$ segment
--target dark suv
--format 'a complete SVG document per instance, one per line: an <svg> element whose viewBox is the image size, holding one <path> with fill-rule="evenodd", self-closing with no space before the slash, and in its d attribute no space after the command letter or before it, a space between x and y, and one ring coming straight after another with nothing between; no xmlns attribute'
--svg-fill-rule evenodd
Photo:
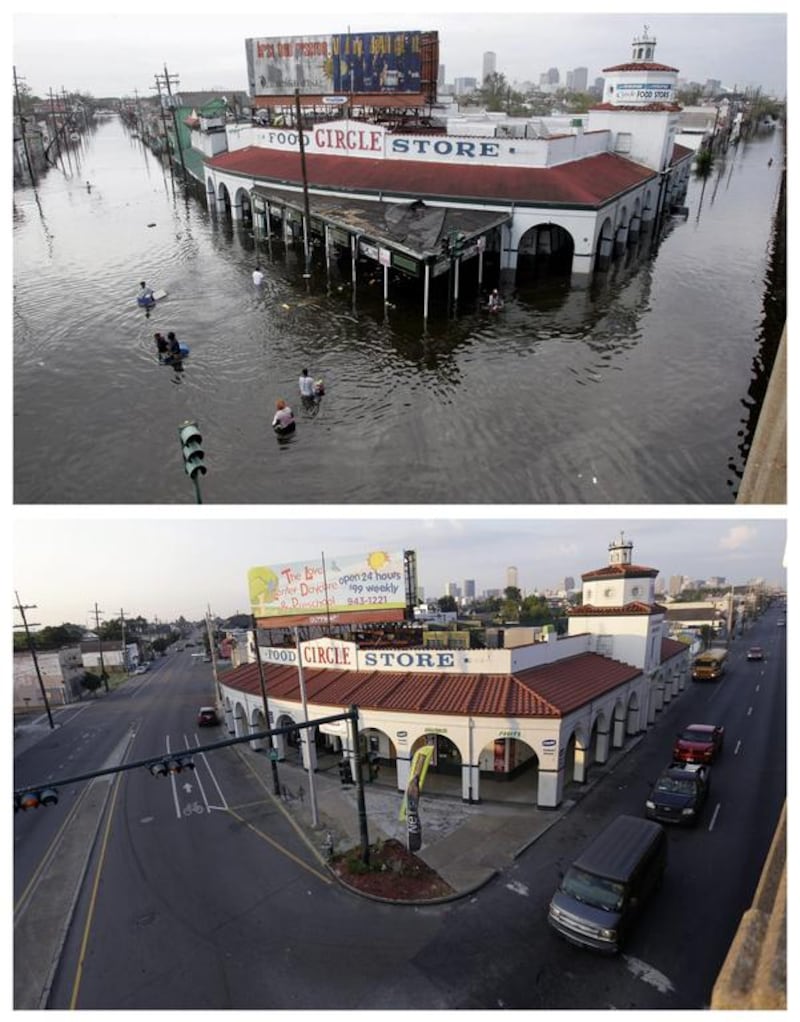
<svg viewBox="0 0 800 1022"><path fill-rule="evenodd" d="M710 769L705 765L676 762L662 772L645 804L645 814L647 818L661 822L694 825L708 796L710 785Z"/></svg>

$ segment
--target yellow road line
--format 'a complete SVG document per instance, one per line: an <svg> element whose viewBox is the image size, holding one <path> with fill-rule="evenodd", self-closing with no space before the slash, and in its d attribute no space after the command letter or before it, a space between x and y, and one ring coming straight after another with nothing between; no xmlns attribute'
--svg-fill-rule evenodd
<svg viewBox="0 0 800 1022"><path fill-rule="evenodd" d="M244 824L257 835L265 840L275 849L322 881L327 884L331 884L332 880L328 877L296 856L283 846L268 835L245 819L229 807L228 811L235 819Z"/></svg>
<svg viewBox="0 0 800 1022"><path fill-rule="evenodd" d="M123 774L119 773L116 778L102 842L85 925L69 1009L75 1010L77 1002L89 938L95 910L101 874L104 864L117 796Z"/></svg>

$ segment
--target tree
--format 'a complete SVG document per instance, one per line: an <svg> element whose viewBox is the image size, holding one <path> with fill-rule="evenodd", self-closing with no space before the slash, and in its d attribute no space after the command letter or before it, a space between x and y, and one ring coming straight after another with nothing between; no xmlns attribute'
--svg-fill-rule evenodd
<svg viewBox="0 0 800 1022"><path fill-rule="evenodd" d="M457 612L457 603L454 597L448 594L449 595L444 595L438 599L438 607L440 612Z"/></svg>
<svg viewBox="0 0 800 1022"><path fill-rule="evenodd" d="M102 683L101 677L87 670L81 680L81 686L87 690L90 693L94 694L100 687Z"/></svg>

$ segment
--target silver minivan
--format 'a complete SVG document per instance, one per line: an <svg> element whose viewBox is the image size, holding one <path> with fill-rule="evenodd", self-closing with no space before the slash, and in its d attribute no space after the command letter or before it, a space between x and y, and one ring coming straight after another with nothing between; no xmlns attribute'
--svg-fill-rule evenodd
<svg viewBox="0 0 800 1022"><path fill-rule="evenodd" d="M559 934L574 944L611 953L619 950L632 923L648 898L660 883L666 866L667 840L665 830L655 822L633 816L621 815L612 821L594 840L566 872L550 903L548 921Z"/></svg>

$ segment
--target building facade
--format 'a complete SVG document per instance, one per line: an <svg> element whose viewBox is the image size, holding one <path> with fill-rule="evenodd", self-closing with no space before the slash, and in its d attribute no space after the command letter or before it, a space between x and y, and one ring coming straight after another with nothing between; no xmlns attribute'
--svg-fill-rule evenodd
<svg viewBox="0 0 800 1022"><path fill-rule="evenodd" d="M539 634L539 640L510 648L472 649L407 649L366 647L324 638L295 647L259 647L260 671L255 652L255 637L250 636L250 661L220 679L224 718L230 733L241 736L333 716L355 705L359 716L359 755L367 751L380 759L383 776L405 791L413 755L423 745L433 746L432 769L450 777L465 802L481 801L481 781L490 778L511 784L524 773L535 776L536 805L557 806L563 799L565 785L584 782L593 763L604 763L611 752L648 729L663 706L681 693L689 676L689 647L666 636L664 609L652 601L655 570L632 564L632 546L621 540L611 545L609 565L583 576L582 604L570 612L569 634L558 639L553 631ZM319 725L313 741L301 743L304 765L314 769L323 750L355 761L357 751L343 721ZM279 758L285 757L292 740L283 733L275 738ZM304 716L298 665L302 667L308 717ZM253 747L263 748L267 739L254 739Z"/></svg>

